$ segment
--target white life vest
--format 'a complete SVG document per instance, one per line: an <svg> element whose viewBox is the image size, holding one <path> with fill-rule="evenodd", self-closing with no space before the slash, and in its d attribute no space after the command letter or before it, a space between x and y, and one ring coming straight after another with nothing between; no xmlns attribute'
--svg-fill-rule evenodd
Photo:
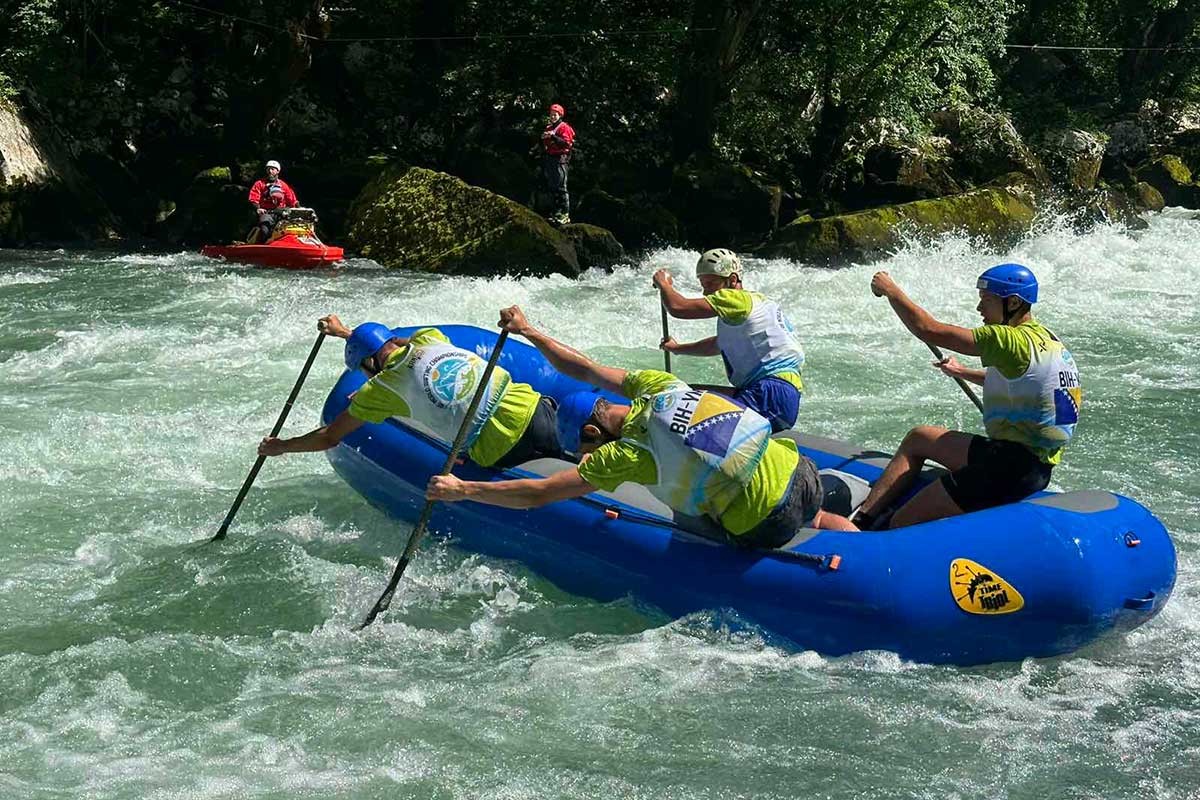
<svg viewBox="0 0 1200 800"><path fill-rule="evenodd" d="M1023 375L1010 380L996 367L988 366L983 389L984 421L988 437L1017 442L1038 450L1055 451L1067 444L1072 437L1081 407L1082 391L1078 369L1072 355L1048 329L1044 337L1033 331L1030 364Z"/></svg>
<svg viewBox="0 0 1200 800"><path fill-rule="evenodd" d="M376 383L397 395L408 405L411 419L447 443L452 442L466 417L466 413L486 366L486 361L469 351L441 342L409 345L408 352L373 378ZM511 378L507 371L497 366L493 371L489 385L480 401L466 439L465 448L472 445L507 391Z"/></svg>
<svg viewBox="0 0 1200 800"><path fill-rule="evenodd" d="M656 464L658 482L646 488L675 511L695 516L704 514L717 521L750 483L770 442L771 424L758 413L720 394L696 389L680 383L673 387L650 396L646 439L626 439L651 453Z"/></svg>
<svg viewBox="0 0 1200 800"><path fill-rule="evenodd" d="M717 325L717 341L729 379L734 387L741 388L760 379L787 372L800 373L806 358L793 325L776 302L768 300L752 292L752 309L747 319L739 325L731 325L719 319Z"/></svg>

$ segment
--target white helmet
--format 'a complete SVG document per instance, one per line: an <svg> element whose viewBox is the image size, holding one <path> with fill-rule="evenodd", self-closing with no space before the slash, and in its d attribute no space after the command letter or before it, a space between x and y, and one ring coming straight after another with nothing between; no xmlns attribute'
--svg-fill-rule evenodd
<svg viewBox="0 0 1200 800"><path fill-rule="evenodd" d="M271 168L273 167L278 170L281 170L281 166L279 162L275 160L268 160L266 163L266 168Z"/></svg>
<svg viewBox="0 0 1200 800"><path fill-rule="evenodd" d="M713 275L726 278L735 273L741 274L742 267L738 256L730 250L723 248L706 250L700 257L696 265L696 276Z"/></svg>

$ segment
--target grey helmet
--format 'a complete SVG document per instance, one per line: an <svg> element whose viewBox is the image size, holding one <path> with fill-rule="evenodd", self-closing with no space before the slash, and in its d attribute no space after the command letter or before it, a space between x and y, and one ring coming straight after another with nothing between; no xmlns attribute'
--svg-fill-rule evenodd
<svg viewBox="0 0 1200 800"><path fill-rule="evenodd" d="M713 275L724 278L736 273L740 275L742 271L742 265L737 255L727 248L718 248L705 251L699 259L696 265L696 276Z"/></svg>

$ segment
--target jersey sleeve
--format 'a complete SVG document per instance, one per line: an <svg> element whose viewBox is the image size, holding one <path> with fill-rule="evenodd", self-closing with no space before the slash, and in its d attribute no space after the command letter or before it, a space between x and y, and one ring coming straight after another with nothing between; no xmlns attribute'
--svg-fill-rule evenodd
<svg viewBox="0 0 1200 800"><path fill-rule="evenodd" d="M991 324L972 329L972 334L979 353L982 365L986 367L996 367L1006 378L1014 379L1024 374L1028 369L1031 357L1031 343L1027 334L1018 328L1007 325Z"/></svg>
<svg viewBox="0 0 1200 800"><path fill-rule="evenodd" d="M658 393L679 384L680 380L675 376L659 370L635 370L627 372L622 384L621 393L626 397L632 399L648 394Z"/></svg>
<svg viewBox="0 0 1200 800"><path fill-rule="evenodd" d="M365 384L353 395L348 411L351 416L368 423L379 423L392 416L408 417L411 412L405 400L379 383L373 378Z"/></svg>
<svg viewBox="0 0 1200 800"><path fill-rule="evenodd" d="M438 329L434 327L427 327L419 329L413 333L409 340L411 344L419 345L437 343L449 344L451 343L448 337Z"/></svg>
<svg viewBox="0 0 1200 800"><path fill-rule="evenodd" d="M746 321L753 308L753 297L749 291L741 289L722 289L704 297L710 306L720 319L730 325L739 325Z"/></svg>
<svg viewBox="0 0 1200 800"><path fill-rule="evenodd" d="M639 483L643 485L657 483L657 468L652 455L647 451L628 442L619 440L604 444L595 451L578 467L581 477L593 486L605 491L612 491L625 482Z"/></svg>

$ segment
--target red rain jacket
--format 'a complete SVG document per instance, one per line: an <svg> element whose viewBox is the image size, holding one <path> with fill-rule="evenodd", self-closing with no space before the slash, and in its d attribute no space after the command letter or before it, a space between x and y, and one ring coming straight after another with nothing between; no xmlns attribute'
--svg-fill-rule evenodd
<svg viewBox="0 0 1200 800"><path fill-rule="evenodd" d="M281 178L270 183L261 179L254 183L249 192L249 201L257 208L273 209L299 206L298 200L293 190Z"/></svg>

